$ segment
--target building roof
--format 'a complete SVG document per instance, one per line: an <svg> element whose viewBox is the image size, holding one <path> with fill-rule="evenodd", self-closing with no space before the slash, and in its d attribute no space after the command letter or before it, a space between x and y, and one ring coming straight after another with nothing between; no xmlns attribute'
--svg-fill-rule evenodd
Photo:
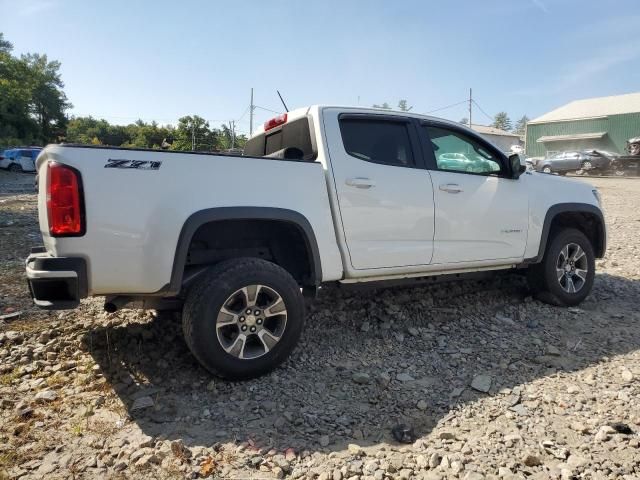
<svg viewBox="0 0 640 480"><path fill-rule="evenodd" d="M532 120L528 124L552 122L566 120L581 119L640 112L640 92L621 95L576 100Z"/></svg>
<svg viewBox="0 0 640 480"><path fill-rule="evenodd" d="M579 140L590 139L598 139L604 137L608 132L593 132L595 133L572 134L564 135L546 136L542 136L535 141L539 143L561 141Z"/></svg>
<svg viewBox="0 0 640 480"><path fill-rule="evenodd" d="M482 134L493 135L504 136L515 137L519 137L519 135L490 126L474 124L470 127L476 132Z"/></svg>

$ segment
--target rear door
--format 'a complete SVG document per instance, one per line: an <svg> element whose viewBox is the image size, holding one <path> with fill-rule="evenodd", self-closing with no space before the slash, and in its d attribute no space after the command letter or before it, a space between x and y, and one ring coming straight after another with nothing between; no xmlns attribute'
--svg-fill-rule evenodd
<svg viewBox="0 0 640 480"><path fill-rule="evenodd" d="M516 180L507 178L506 158L489 143L464 129L440 122L426 121L421 123L420 133L433 182L435 205L435 228L433 264L461 264L494 260L523 259L526 244L528 226L528 189L522 183L526 179ZM463 169L451 169L449 163L439 159L445 159L455 153L464 154L470 163Z"/></svg>
<svg viewBox="0 0 640 480"><path fill-rule="evenodd" d="M429 172L423 168L423 161L415 126L411 120L405 117L385 114L354 114L342 113L337 109L325 109L323 115L327 144L337 197L339 212L351 265L356 270L423 265L430 264L433 251L434 219L433 190Z"/></svg>

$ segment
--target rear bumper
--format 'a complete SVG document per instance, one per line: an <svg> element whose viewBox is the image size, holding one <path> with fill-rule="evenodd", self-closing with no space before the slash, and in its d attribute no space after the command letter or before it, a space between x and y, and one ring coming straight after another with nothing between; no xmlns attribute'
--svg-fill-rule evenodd
<svg viewBox="0 0 640 480"><path fill-rule="evenodd" d="M82 258L68 257L52 257L42 248L34 248L26 261L26 273L30 292L35 304L41 308L51 310L72 309L78 306L81 298L87 297L88 293L86 260Z"/></svg>

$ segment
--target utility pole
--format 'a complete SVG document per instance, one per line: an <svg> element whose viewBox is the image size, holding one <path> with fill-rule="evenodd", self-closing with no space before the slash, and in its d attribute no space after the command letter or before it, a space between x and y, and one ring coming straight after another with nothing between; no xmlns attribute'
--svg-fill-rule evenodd
<svg viewBox="0 0 640 480"><path fill-rule="evenodd" d="M235 143L235 121L233 120L232 119L229 123L230 127L231 139L231 149L234 149Z"/></svg>
<svg viewBox="0 0 640 480"><path fill-rule="evenodd" d="M470 87L469 92L469 127L472 128L472 101L473 103L472 94L472 90Z"/></svg>
<svg viewBox="0 0 640 480"><path fill-rule="evenodd" d="M192 120L192 151L195 151L195 122L196 121Z"/></svg>
<svg viewBox="0 0 640 480"><path fill-rule="evenodd" d="M250 107L249 114L250 112L250 135L252 135L253 125L253 119L255 106L254 105L254 99L253 88L251 88Z"/></svg>

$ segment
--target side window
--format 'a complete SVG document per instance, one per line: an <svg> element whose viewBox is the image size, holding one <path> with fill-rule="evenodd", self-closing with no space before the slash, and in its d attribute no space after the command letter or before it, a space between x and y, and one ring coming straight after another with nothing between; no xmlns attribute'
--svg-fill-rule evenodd
<svg viewBox="0 0 640 480"><path fill-rule="evenodd" d="M433 126L423 126L425 131L432 146L438 170L483 174L499 173L502 169L500 159L478 141L457 131Z"/></svg>
<svg viewBox="0 0 640 480"><path fill-rule="evenodd" d="M346 152L353 157L370 162L396 166L411 167L415 166L415 161L413 153L407 124L403 122L396 122L387 120L367 119L356 119L346 118L340 120L340 128L344 147Z"/></svg>

